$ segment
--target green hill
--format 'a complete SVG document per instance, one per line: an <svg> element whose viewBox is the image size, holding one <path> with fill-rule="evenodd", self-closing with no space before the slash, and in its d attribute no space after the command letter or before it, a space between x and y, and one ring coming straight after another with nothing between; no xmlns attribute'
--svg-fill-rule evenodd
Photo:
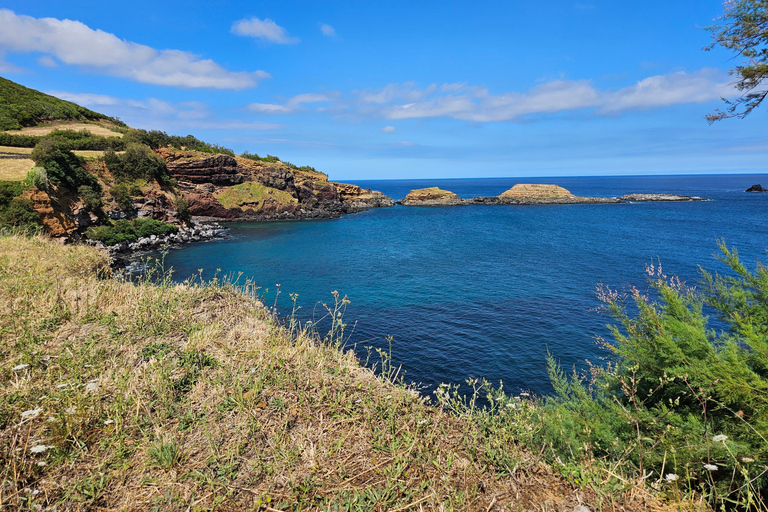
<svg viewBox="0 0 768 512"><path fill-rule="evenodd" d="M102 114L95 112L71 102L60 99L23 86L4 78L0 77L0 130L9 130L36 125L46 121L63 120L85 120L89 121L104 120L109 120L118 124L122 123Z"/></svg>

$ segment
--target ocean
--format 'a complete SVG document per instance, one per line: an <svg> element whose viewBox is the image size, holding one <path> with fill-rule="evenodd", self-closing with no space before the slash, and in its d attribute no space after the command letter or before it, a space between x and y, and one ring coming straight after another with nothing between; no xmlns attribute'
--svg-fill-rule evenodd
<svg viewBox="0 0 768 512"><path fill-rule="evenodd" d="M406 378L428 394L442 383L463 385L468 378L484 378L513 392L528 391L541 395L552 392L546 370L547 352L553 355L567 371L586 369L588 361L601 365L608 353L595 342L600 336L610 340L610 317L600 311L595 289L600 283L620 291L632 286L648 290L645 267L652 263L694 287L700 280L700 268L725 273L725 265L716 260L718 239L737 250L750 269L759 261L768 262L768 195L743 192L757 182L768 187L768 175L703 175L699 176L655 176L363 181L354 182L400 199L413 189L436 185L465 197L498 195L516 183L555 183L583 196L618 196L630 193L671 193L707 197L705 202L580 205L412 207L381 208L336 219L261 223L231 223L227 239L192 244L168 252L164 261L179 282L201 270L203 277L243 275L262 287L263 300L286 316L293 308L290 294L297 294L299 320L319 320L336 290L351 301L344 315L348 336L347 343L364 361L369 347L388 348L387 336L392 338L392 360Z"/></svg>

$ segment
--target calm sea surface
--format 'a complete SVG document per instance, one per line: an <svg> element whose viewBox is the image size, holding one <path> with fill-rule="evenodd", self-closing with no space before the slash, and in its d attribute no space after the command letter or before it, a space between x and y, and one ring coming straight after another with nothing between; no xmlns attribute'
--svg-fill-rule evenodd
<svg viewBox="0 0 768 512"><path fill-rule="evenodd" d="M468 377L484 377L510 390L550 391L545 365L547 350L567 366L583 367L587 359L597 362L606 353L594 343L595 336L608 336L608 317L594 310L600 305L594 292L599 282L619 289L630 284L647 290L644 266L660 262L666 274L677 275L689 284L697 284L699 265L713 272L726 270L714 257L718 238L735 247L750 268L758 261L768 261L768 194L747 194L743 190L758 182L768 187L768 175L743 176L711 176L421 180L356 182L400 200L411 189L437 185L465 197L498 195L516 183L556 183L581 196L616 196L628 193L674 193L707 197L708 202L529 206L403 207L383 208L332 220L231 224L229 239L194 244L169 252L165 261L180 281L204 268L203 277L241 272L268 291L264 302L272 305L276 283L282 286L277 308L290 312L289 292L298 294L299 316L305 320L321 314L317 302L331 302L333 289L351 299L344 321L356 325L349 341L365 358L365 346L387 347L386 336L393 336L393 361L402 365L406 379L423 384L426 393L441 383L463 383Z"/></svg>

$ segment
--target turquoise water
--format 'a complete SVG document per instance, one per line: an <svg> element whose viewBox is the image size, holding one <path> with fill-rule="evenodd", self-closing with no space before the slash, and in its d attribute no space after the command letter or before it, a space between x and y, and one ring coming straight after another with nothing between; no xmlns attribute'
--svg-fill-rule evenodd
<svg viewBox="0 0 768 512"><path fill-rule="evenodd" d="M695 285L699 276L698 264L709 270L725 271L723 265L715 260L716 240L724 238L729 246L736 246L748 266L766 258L768 243L768 194L748 194L743 191L757 182L768 186L768 175L749 176L622 177L535 179L488 179L357 182L400 199L411 189L436 185L466 197L498 194L519 182L547 182L560 184L578 195L613 196L629 193L667 192L708 197L708 202L529 206L401 207L383 208L331 220L230 224L229 239L188 245L165 256L179 281L204 269L203 275L242 273L267 290L266 302L272 304L276 283L282 286L277 308L290 312L290 293L297 293L303 320L319 315L318 302L330 302L333 289L351 298L344 321L355 326L348 343L365 357L365 346L387 347L386 336L393 336L393 361L402 365L406 379L421 384L427 393L441 383L463 383L467 377L484 377L494 382L503 381L506 389L547 393L550 389L545 367L547 350L569 368L606 355L594 342L595 336L608 336L607 317L599 313L595 289L599 282L619 289L630 284L647 290L644 268L648 263L661 264L665 272Z"/></svg>

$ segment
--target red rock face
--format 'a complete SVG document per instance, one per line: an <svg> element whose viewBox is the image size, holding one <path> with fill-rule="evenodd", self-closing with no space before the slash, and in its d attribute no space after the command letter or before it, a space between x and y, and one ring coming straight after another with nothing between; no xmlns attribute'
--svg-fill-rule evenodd
<svg viewBox="0 0 768 512"><path fill-rule="evenodd" d="M171 176L179 181L183 181L191 183L210 183L220 186L230 186L245 182L245 176L241 172L234 157L227 155L221 154L200 158L200 153L194 152L176 151L162 148L157 151L158 155L164 158Z"/></svg>

